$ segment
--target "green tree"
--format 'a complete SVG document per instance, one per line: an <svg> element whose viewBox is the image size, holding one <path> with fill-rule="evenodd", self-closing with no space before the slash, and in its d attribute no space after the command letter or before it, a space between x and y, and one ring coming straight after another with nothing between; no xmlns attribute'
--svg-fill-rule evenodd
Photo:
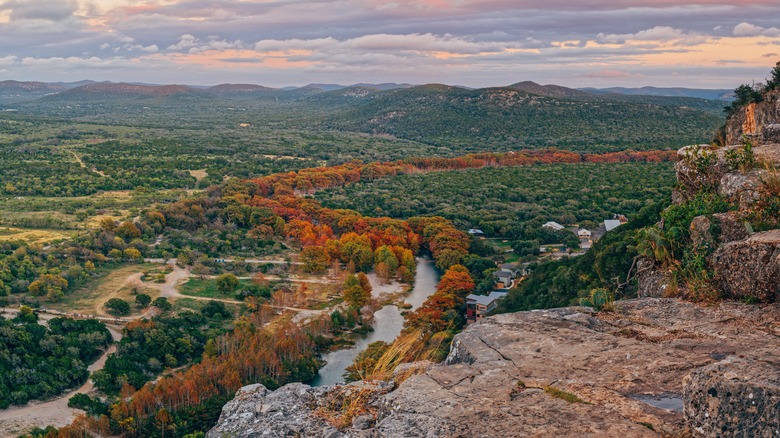
<svg viewBox="0 0 780 438"><path fill-rule="evenodd" d="M780 87L780 60L770 73L770 77L767 79L766 88L767 91L776 89Z"/></svg>
<svg viewBox="0 0 780 438"><path fill-rule="evenodd" d="M172 306L168 300L164 297L158 297L152 302L152 306L154 306L158 308L163 312L171 310Z"/></svg>
<svg viewBox="0 0 780 438"><path fill-rule="evenodd" d="M362 308L368 301L370 297L370 291L368 291L362 286L360 281L357 276L351 275L347 277L343 286L343 292L345 301L353 308L358 309Z"/></svg>
<svg viewBox="0 0 780 438"><path fill-rule="evenodd" d="M45 295L50 298L54 299L62 296L63 290L68 287L68 281L58 274L44 274L34 281L28 286L28 290L32 296L41 296Z"/></svg>
<svg viewBox="0 0 780 438"><path fill-rule="evenodd" d="M227 295L233 292L237 289L240 283L238 279L235 275L227 273L229 274L223 274L217 277L216 282L217 289L223 294Z"/></svg>
<svg viewBox="0 0 780 438"><path fill-rule="evenodd" d="M119 315L121 316L129 314L131 309L130 305L127 301L117 298L111 298L106 302L105 307L107 310L107 312L113 315Z"/></svg>
<svg viewBox="0 0 780 438"><path fill-rule="evenodd" d="M136 304L139 308L144 308L149 306L152 300L150 296L148 294L140 293L135 296L135 300Z"/></svg>

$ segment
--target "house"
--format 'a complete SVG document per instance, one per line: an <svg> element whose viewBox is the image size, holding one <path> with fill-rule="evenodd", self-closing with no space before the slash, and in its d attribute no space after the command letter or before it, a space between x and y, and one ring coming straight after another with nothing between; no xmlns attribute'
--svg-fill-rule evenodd
<svg viewBox="0 0 780 438"><path fill-rule="evenodd" d="M493 273L493 275L496 281L496 289L509 289L512 285L514 277L511 273L504 271L499 270Z"/></svg>
<svg viewBox="0 0 780 438"><path fill-rule="evenodd" d="M519 268L516 264L510 263L507 263L499 265L499 271L506 272L511 274L513 279L517 277L519 272Z"/></svg>
<svg viewBox="0 0 780 438"><path fill-rule="evenodd" d="M485 237L485 235L483 231L479 229L478 229L473 228L468 230L468 233L473 236L478 237Z"/></svg>
<svg viewBox="0 0 780 438"><path fill-rule="evenodd" d="M604 223L605 228L607 232L608 232L616 228L622 224L620 220L614 219L612 220L605 220Z"/></svg>
<svg viewBox="0 0 780 438"><path fill-rule="evenodd" d="M577 232L578 237L581 239L590 239L591 237L591 233L589 230L582 228L580 228Z"/></svg>
<svg viewBox="0 0 780 438"><path fill-rule="evenodd" d="M492 291L488 296L469 294L466 299L466 316L468 322L472 322L479 321L496 308L499 300L503 299L507 294L507 292L497 291Z"/></svg>
<svg viewBox="0 0 780 438"><path fill-rule="evenodd" d="M565 226L553 221L550 221L542 225L543 228L549 228L555 231L559 231L565 229Z"/></svg>

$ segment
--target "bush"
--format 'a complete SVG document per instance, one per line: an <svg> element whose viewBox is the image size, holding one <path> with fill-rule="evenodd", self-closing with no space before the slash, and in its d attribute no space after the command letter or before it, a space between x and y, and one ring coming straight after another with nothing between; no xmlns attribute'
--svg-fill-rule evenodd
<svg viewBox="0 0 780 438"><path fill-rule="evenodd" d="M106 302L105 307L108 313L114 315L121 316L128 315L131 309L130 305L127 301L117 298L111 298Z"/></svg>
<svg viewBox="0 0 780 438"><path fill-rule="evenodd" d="M168 300L164 297L158 297L152 302L152 306L154 306L165 312L171 310L172 306Z"/></svg>
<svg viewBox="0 0 780 438"><path fill-rule="evenodd" d="M148 294L140 293L136 295L135 300L136 305L140 308L144 308L149 306L152 301L151 297Z"/></svg>

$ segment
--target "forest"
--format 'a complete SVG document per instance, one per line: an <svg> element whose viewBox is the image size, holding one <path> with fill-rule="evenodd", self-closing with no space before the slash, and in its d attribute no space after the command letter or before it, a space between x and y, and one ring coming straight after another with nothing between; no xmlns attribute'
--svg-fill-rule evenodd
<svg viewBox="0 0 780 438"><path fill-rule="evenodd" d="M84 383L89 375L87 368L111 343L111 336L105 325L95 320L76 320L65 318L56 318L49 320L45 326L40 324L34 310L24 306L16 317L8 319L0 317L0 409L5 409L12 405L22 405L31 400L42 399L58 395L65 390Z"/></svg>
<svg viewBox="0 0 780 438"><path fill-rule="evenodd" d="M673 166L669 163L583 163L579 164L556 164L521 167L490 168L434 173L416 173L400 175L392 178L363 182L339 188L318 191L315 196L324 206L354 209L366 214L404 218L420 215L438 215L448 218L460 229L480 228L487 236L518 240L525 239L547 221L555 221L564 225L579 224L585 228L594 229L601 220L611 219L614 214L622 214L631 217L647 204L661 202L669 196L674 178Z"/></svg>

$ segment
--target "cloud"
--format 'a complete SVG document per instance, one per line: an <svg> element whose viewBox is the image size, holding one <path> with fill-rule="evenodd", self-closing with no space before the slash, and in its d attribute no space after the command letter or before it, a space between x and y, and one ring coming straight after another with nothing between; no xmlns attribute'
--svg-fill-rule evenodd
<svg viewBox="0 0 780 438"><path fill-rule="evenodd" d="M780 36L780 28L774 27L767 28L745 22L741 22L733 28L733 33L736 36L764 36L773 37Z"/></svg>
<svg viewBox="0 0 780 438"><path fill-rule="evenodd" d="M604 44L624 44L629 41L652 42L664 43L669 42L675 42L687 45L697 44L707 40L700 35L667 26L657 26L652 28L629 34L611 34L599 33L597 37L598 42Z"/></svg>
<svg viewBox="0 0 780 438"><path fill-rule="evenodd" d="M762 58L772 58L780 56L780 54L776 53L767 53L762 55Z"/></svg>
<svg viewBox="0 0 780 438"><path fill-rule="evenodd" d="M78 6L76 0L58 0L54 1L44 0L7 0L0 3L0 10L10 10L10 21L31 20L43 20L56 22L65 20L71 18Z"/></svg>
<svg viewBox="0 0 780 438"><path fill-rule="evenodd" d="M187 51L190 53L197 53L214 50L219 51L223 50L244 48L245 44L241 40L233 41L221 40L216 36L209 36L206 41L202 41L191 34L185 34L180 37L177 43L167 47L167 50L176 51Z"/></svg>

